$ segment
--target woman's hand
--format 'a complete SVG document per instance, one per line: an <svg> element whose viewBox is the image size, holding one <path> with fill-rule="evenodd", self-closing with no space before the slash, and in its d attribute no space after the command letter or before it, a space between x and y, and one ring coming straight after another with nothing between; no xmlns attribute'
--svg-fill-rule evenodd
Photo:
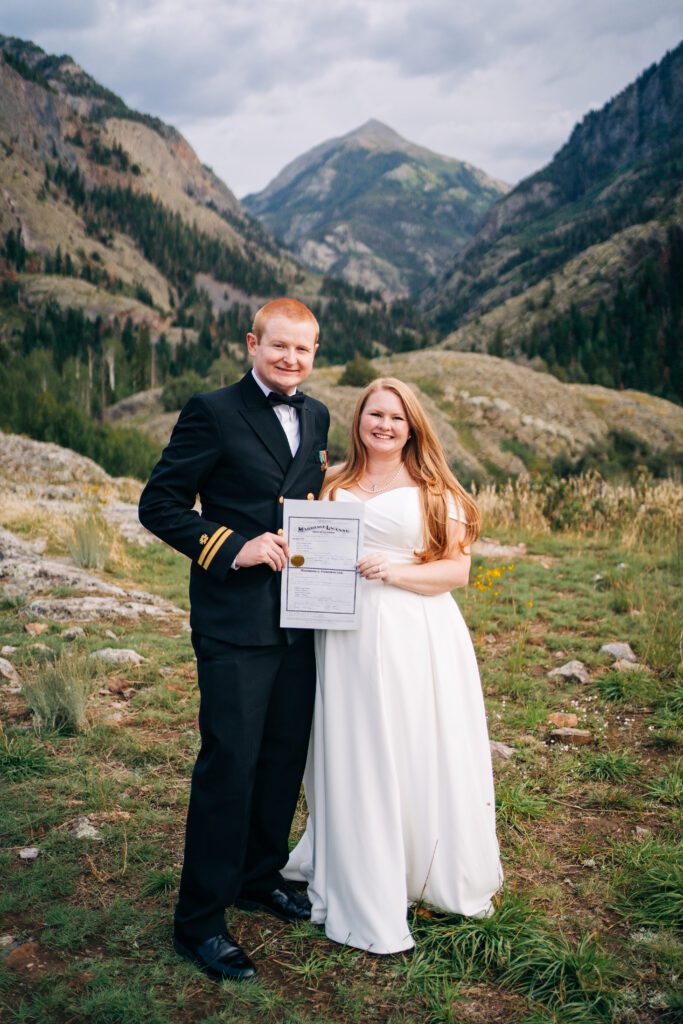
<svg viewBox="0 0 683 1024"><path fill-rule="evenodd" d="M389 582L389 577L392 567L391 563L387 562L386 557L375 553L366 555L357 563L357 569L363 577L369 580L382 580L387 583Z"/></svg>
<svg viewBox="0 0 683 1024"><path fill-rule="evenodd" d="M462 523L451 520L448 525L450 542L448 557L430 562L400 563L388 563L386 556L376 553L367 554L356 564L362 576L369 580L381 580L387 585L410 591L425 596L435 596L467 585L471 560L470 549L466 548L464 553L460 550L459 543L465 536L465 528Z"/></svg>

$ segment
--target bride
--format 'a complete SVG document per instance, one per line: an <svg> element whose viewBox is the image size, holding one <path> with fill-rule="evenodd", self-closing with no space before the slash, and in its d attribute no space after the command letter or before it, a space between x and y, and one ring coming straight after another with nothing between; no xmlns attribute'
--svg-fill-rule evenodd
<svg viewBox="0 0 683 1024"><path fill-rule="evenodd" d="M475 503L451 473L437 437L413 392L397 378L382 378L366 387L355 410L348 460L327 472L322 499L365 503L365 551L357 567L364 578L361 625L357 631L316 631L317 686L315 711L305 781L309 817L305 834L291 855L284 876L307 881L314 923L324 924L328 938L375 953L390 955L414 947L405 912L410 901L423 901L441 910L469 916L486 916L492 912L492 897L503 882L495 825L494 788L483 698L476 660L468 630L450 591L468 584L471 544L479 534L479 515Z"/></svg>

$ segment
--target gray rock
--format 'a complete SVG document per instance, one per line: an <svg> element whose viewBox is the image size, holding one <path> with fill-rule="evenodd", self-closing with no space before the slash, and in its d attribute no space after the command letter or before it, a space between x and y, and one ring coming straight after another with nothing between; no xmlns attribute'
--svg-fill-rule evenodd
<svg viewBox="0 0 683 1024"><path fill-rule="evenodd" d="M40 851L38 847L30 847L19 850L19 857L23 860L29 861L37 859Z"/></svg>
<svg viewBox="0 0 683 1024"><path fill-rule="evenodd" d="M585 665L580 660L571 660L565 664L549 671L547 674L548 678L559 677L566 679L568 681L574 680L584 684L590 682L590 677Z"/></svg>
<svg viewBox="0 0 683 1024"><path fill-rule="evenodd" d="M647 666L637 662L633 662L625 659L619 659L613 663L612 668L619 671L634 671L651 674L651 669Z"/></svg>
<svg viewBox="0 0 683 1024"><path fill-rule="evenodd" d="M4 645L0 650L0 655L10 655L15 653L20 649L16 646L8 645Z"/></svg>
<svg viewBox="0 0 683 1024"><path fill-rule="evenodd" d="M93 652L90 657L95 658L110 664L118 664L141 665L146 659L135 651L131 649L106 648Z"/></svg>
<svg viewBox="0 0 683 1024"><path fill-rule="evenodd" d="M167 602L150 595L145 595L140 599L135 598L135 593L125 595L127 599L114 599L105 597L39 598L33 600L28 606L28 611L33 614L39 614L54 621L66 621L89 622L117 618L131 620L143 618L166 619L173 615L186 615L183 611Z"/></svg>
<svg viewBox="0 0 683 1024"><path fill-rule="evenodd" d="M81 513L87 500L86 489L94 484L105 497L99 510L111 527L118 530L128 542L144 545L156 542L156 538L143 528L139 521L134 496L139 487L135 481L112 478L100 467L89 459L63 447L18 436L0 433L0 479L12 488L12 492L32 509L42 509L65 518ZM121 500L122 495L130 500Z"/></svg>
<svg viewBox="0 0 683 1024"><path fill-rule="evenodd" d="M20 679L18 672L12 664L6 658L0 658L0 677L13 684L19 683Z"/></svg>
<svg viewBox="0 0 683 1024"><path fill-rule="evenodd" d="M0 936L0 949L7 949L12 946L15 942L15 936L8 934Z"/></svg>
<svg viewBox="0 0 683 1024"><path fill-rule="evenodd" d="M62 631L60 635L62 638L68 641L75 641L73 640L84 638L86 634L83 628L79 626L73 626Z"/></svg>
<svg viewBox="0 0 683 1024"><path fill-rule="evenodd" d="M624 642L615 642L602 645L599 652L611 655L614 659L628 661L633 663L637 662L637 658L630 645Z"/></svg>
<svg viewBox="0 0 683 1024"><path fill-rule="evenodd" d="M119 586L102 579L94 573L57 558L44 558L36 547L7 530L0 528L0 584L9 596L16 596L20 593L30 599L24 611L25 615L61 621L70 620L77 622L116 618L136 619L145 617L159 619L178 615L186 617L183 611L164 599L143 591L128 591ZM84 595L67 598L52 598L48 593L59 587L67 587ZM48 624L27 622L27 631L36 633L49 629Z"/></svg>
<svg viewBox="0 0 683 1024"><path fill-rule="evenodd" d="M102 840L102 834L94 827L86 816L81 816L75 822L71 830L76 838L81 839Z"/></svg>
<svg viewBox="0 0 683 1024"><path fill-rule="evenodd" d="M514 753L514 748L499 741L490 741L490 749L492 758L497 759L502 761L506 761L510 759Z"/></svg>
<svg viewBox="0 0 683 1024"><path fill-rule="evenodd" d="M591 731L574 728L565 727L552 730L549 734L549 741L556 742L572 745L584 745L589 744L594 740Z"/></svg>

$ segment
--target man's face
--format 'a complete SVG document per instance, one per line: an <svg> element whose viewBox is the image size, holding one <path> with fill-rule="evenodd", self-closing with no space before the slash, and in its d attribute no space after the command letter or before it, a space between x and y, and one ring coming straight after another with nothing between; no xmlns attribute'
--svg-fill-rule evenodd
<svg viewBox="0 0 683 1024"><path fill-rule="evenodd" d="M316 350L319 346L315 341L315 326L307 321L294 321L282 315L273 317L266 323L266 328L259 343L253 333L247 334L247 345L255 371L262 382L272 390L285 394L293 392L299 384L310 375Z"/></svg>

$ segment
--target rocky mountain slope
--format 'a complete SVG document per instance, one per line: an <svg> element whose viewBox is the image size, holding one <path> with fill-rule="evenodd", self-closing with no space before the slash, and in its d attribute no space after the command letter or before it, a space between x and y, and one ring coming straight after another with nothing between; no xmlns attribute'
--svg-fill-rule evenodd
<svg viewBox="0 0 683 1024"><path fill-rule="evenodd" d="M584 340L573 337L565 322L573 307L589 319L603 306L608 319L621 282L625 290L625 320L640 321L626 361L637 358L638 345L653 352L669 346L668 359L650 373L655 384L671 366L675 345L666 339L667 331L679 336L682 328L680 300L669 268L677 265L683 227L683 43L602 108L587 115L549 165L520 184L494 206L477 234L457 255L451 268L422 298L439 329L455 332L446 343L459 348L486 350L502 354L545 355L543 343L554 330L552 358L567 370ZM606 332L610 343L629 329L588 323L584 331L593 349L603 343L600 334ZM591 380L590 358L579 352L579 363ZM649 390L653 383L645 373L634 383ZM611 383L634 384L611 373ZM681 396L682 379L668 392ZM610 354L598 352L598 361L607 364ZM564 349L565 363L557 354L558 343Z"/></svg>
<svg viewBox="0 0 683 1024"><path fill-rule="evenodd" d="M181 134L158 119L133 110L66 56L52 57L30 42L0 36L0 388L6 400L0 405L0 428L62 443L100 460L112 472L144 475L150 468L150 451L131 435L124 437L99 425L109 404L192 371L206 377L217 364L219 379L232 372L231 345L243 344L254 310L266 300L287 293L306 301L325 322L324 357L333 362L349 358L357 350L413 348L420 320L404 307L394 312L377 295L355 294L344 282L330 281L301 267L241 206L229 189L201 162Z"/></svg>
<svg viewBox="0 0 683 1024"><path fill-rule="evenodd" d="M430 294L433 306L444 325L486 310L565 265L570 258L632 226L647 223L674 210L683 182L683 42L599 111L591 111L573 131L571 137L547 166L521 183L495 205L472 241L458 254L450 271Z"/></svg>
<svg viewBox="0 0 683 1024"><path fill-rule="evenodd" d="M561 383L556 377L498 358L482 354L428 349L372 360L378 374L405 379L415 388L439 434L449 460L463 480L497 480L534 471L565 471L572 466L595 467L607 473L621 468L619 459L626 456L626 470L642 463L658 472L680 466L683 449L683 407L637 391L619 391L598 386ZM341 459L346 449L352 416L360 389L338 384L341 367L319 367L306 384L305 390L326 403L332 414L329 450L332 460ZM163 413L158 389L109 410L109 415L119 424L133 425L151 435L161 449L169 435L178 413Z"/></svg>
<svg viewBox="0 0 683 1024"><path fill-rule="evenodd" d="M68 57L51 57L31 43L0 36L0 159L2 190L0 197L0 232L16 231L33 260L28 269L39 271L43 257L54 255L59 245L64 256L68 252L77 271L95 263L100 278L96 305L103 316L121 315L120 305L110 300L112 278L128 302L126 307L159 328L179 299L177 289L158 262L120 222L107 232L94 222L89 209L75 207L67 182L56 176L58 166L67 174L78 174L87 196L105 190L129 190L133 197L150 196L179 221L234 253L236 267L249 262L263 269L263 277L282 285L296 277L298 270L247 215L227 186L202 164L185 139L176 130L151 117L129 110L118 97L101 86ZM80 301L68 279L50 283L64 294L64 302ZM143 288L153 301L141 303L134 295ZM52 166L52 175L46 174L46 165Z"/></svg>
<svg viewBox="0 0 683 1024"><path fill-rule="evenodd" d="M467 163L440 155L407 141L385 124L372 120L342 137L328 140L291 162L262 192L244 197L244 206L292 250L307 266L391 297L418 292L470 238L485 212L508 188Z"/></svg>

